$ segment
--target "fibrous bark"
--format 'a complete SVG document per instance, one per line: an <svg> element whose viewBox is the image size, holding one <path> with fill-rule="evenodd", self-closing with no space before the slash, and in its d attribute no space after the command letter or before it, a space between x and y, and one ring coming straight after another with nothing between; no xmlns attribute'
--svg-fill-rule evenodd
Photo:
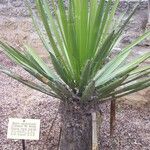
<svg viewBox="0 0 150 150"><path fill-rule="evenodd" d="M61 104L64 106L61 106L61 115L62 127L61 138L59 148L59 150L91 150L92 148L92 117L91 112L84 107L84 106L70 104L64 105L66 104Z"/></svg>

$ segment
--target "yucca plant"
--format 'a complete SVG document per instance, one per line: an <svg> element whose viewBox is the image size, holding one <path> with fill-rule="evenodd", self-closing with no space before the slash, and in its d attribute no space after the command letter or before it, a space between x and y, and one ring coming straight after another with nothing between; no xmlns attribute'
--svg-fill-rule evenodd
<svg viewBox="0 0 150 150"><path fill-rule="evenodd" d="M34 49L29 46L25 45L25 51L22 52L11 46L5 42L0 41L0 45L6 55L37 79L40 81L39 83L31 81L13 72L1 65L0 71L28 86L34 89L53 97L60 99L62 102L63 112L61 112L62 124L62 132L60 146L60 150L91 150L91 111L99 111L98 105L103 102L111 100L113 96L116 99L143 89L150 86L150 80L149 76L150 72L150 66L141 66L141 63L150 58L150 52L146 53L143 55L130 62L126 61L134 46L150 36L150 32L148 31L120 51L117 55L112 58L111 55L115 47L121 38L124 29L136 10L137 5L125 21L121 19L114 21L114 17L120 0L108 0L107 2L104 0L67 0L68 4L64 5L63 0L58 0L57 4L54 0L36 0L36 8L34 11L31 7L31 3L26 0L26 3L33 20L34 26L48 53L48 58L53 65L54 69L50 68L46 62L40 57ZM50 2L52 7L48 7Z"/></svg>

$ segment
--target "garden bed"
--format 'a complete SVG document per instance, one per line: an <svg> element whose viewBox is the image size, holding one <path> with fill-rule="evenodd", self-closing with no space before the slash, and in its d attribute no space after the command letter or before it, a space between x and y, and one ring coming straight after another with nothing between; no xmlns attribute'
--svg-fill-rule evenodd
<svg viewBox="0 0 150 150"><path fill-rule="evenodd" d="M8 118L12 117L15 118L24 118L41 119L40 141L26 141L27 150L53 150L57 149L59 135L60 129L60 121L59 114L57 115L59 104L59 100L54 99L29 88L23 85L1 73L0 74L0 150L22 150L21 140L7 140L7 132ZM109 103L102 104L101 108L103 113L103 122L101 132L100 146L102 150L149 150L150 144L150 89L146 89L135 94L130 95L121 99L117 103L117 110L116 131L113 139L109 139ZM36 48L37 48L42 57L46 58L46 53L43 53L44 49L37 35L32 27L31 19L27 18L20 18L3 16L2 18L0 15L0 39L3 39L12 43L15 47L22 48L22 44L27 42L32 44ZM132 20L126 31L125 35L119 47L121 47L129 43L143 32L146 27L147 17L147 10L140 9L136 14ZM11 62L5 56L1 50L0 52L0 61L6 66L10 68L14 71L24 75L24 77L31 78L33 81L33 78L22 69ZM131 58L138 56L143 53L149 51L149 39L136 47L134 52L132 53ZM145 62L149 64L150 62ZM52 124L53 128L51 129Z"/></svg>

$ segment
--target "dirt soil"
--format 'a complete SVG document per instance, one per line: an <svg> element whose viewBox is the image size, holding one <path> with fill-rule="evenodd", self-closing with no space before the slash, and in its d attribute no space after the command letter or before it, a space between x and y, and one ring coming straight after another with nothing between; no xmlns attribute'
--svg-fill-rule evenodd
<svg viewBox="0 0 150 150"><path fill-rule="evenodd" d="M11 140L7 139L7 132L8 118L24 118L41 119L40 141L26 141L26 150L53 150L57 149L58 139L59 138L60 122L59 114L56 116L58 109L59 104L59 100L54 99L29 88L23 85L1 73L0 74L0 150L22 150L21 140ZM150 89L146 89L135 94L130 95L121 99L117 103L117 112L116 129L115 134L113 140L109 138L109 103L108 103L102 105L103 118L103 122L101 130L101 145L100 143L101 150L150 150ZM9 18L0 18L0 37L8 41L13 43L16 47L22 47L22 43L24 43L27 41L39 49L39 52L43 54L43 50L42 45L34 32L32 28L30 19L23 20L19 19ZM133 38L137 37L141 32L141 28L145 28L145 22L146 18L145 15L137 13L136 15L137 17L136 25L133 30L133 28L129 28L128 33L129 36L126 36L123 40L124 44L130 43ZM14 71L24 75L24 77L33 79L31 76L19 67L14 64L8 59L5 56L1 50L0 53L0 62L1 62ZM146 52L150 50L149 43L143 43L137 47L136 46L137 52L132 57L137 56L144 52ZM54 121L54 123L52 130L51 127ZM131 23L133 27L135 22Z"/></svg>
<svg viewBox="0 0 150 150"><path fill-rule="evenodd" d="M29 88L8 77L4 74L0 74L0 122L0 150L22 150L21 140L7 140L7 132L8 118L24 118L41 119L40 141L26 141L26 150L53 150L57 149L58 140L59 136L60 124L59 120L61 120L57 114L59 104L59 100L54 99ZM110 139L109 134L109 103L103 104L102 106L103 118L103 122L101 130L101 144L100 146L102 150L149 150L150 146L150 92L150 88L124 98L117 102L117 112L116 129L114 139ZM23 76L32 79L32 77L19 67L13 64L2 54L0 56L0 61L4 63L8 67L15 71L25 75ZM54 124L51 130L51 127L54 120Z"/></svg>

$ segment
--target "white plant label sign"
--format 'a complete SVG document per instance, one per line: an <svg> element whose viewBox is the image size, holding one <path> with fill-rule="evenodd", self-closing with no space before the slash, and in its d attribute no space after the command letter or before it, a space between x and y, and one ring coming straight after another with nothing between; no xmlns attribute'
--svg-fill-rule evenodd
<svg viewBox="0 0 150 150"><path fill-rule="evenodd" d="M38 119L25 119L13 118L9 118L8 129L7 134L7 138L10 139L15 139L30 140L39 140L40 126L40 120Z"/></svg>

